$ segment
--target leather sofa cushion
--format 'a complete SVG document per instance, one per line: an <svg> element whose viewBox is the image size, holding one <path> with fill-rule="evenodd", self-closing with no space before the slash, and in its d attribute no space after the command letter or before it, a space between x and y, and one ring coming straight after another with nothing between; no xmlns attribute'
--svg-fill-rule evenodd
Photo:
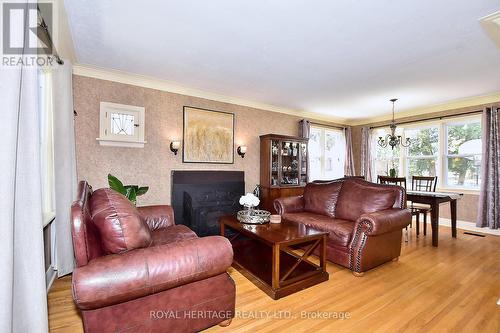
<svg viewBox="0 0 500 333"><path fill-rule="evenodd" d="M152 237L153 241L152 246L156 246L185 240L198 238L194 231L193 231L184 225L172 225L174 226L167 227L163 229L159 229L152 232Z"/></svg>
<svg viewBox="0 0 500 333"><path fill-rule="evenodd" d="M345 181L342 187L339 197L336 209L336 217L341 219L355 221L363 214L375 212L391 208L395 203L397 196L397 192L390 188L386 188L362 185L354 181Z"/></svg>
<svg viewBox="0 0 500 333"><path fill-rule="evenodd" d="M145 221L151 231L160 230L158 229L166 228L175 224L174 219L174 212L172 206L168 205L155 205L151 206L136 207L141 216Z"/></svg>
<svg viewBox="0 0 500 333"><path fill-rule="evenodd" d="M345 247L347 247L351 241L354 230L354 222L325 216L308 212L301 213L289 213L282 216L283 219L296 223L300 223L318 230L324 231L329 233L328 238L331 243Z"/></svg>
<svg viewBox="0 0 500 333"><path fill-rule="evenodd" d="M107 254L119 253L139 248L148 247L152 242L152 235L146 223L140 215L135 206L123 195L111 189L105 188L94 191L90 201L90 208L92 219L100 234L102 246L104 250Z"/></svg>
<svg viewBox="0 0 500 333"><path fill-rule="evenodd" d="M80 309L94 309L125 302L214 276L224 273L231 266L233 258L233 252L231 244L228 239L220 236L209 236L135 250L118 255L109 255L100 257L93 260L87 265L79 268L73 272L73 294L75 302Z"/></svg>
<svg viewBox="0 0 500 333"><path fill-rule="evenodd" d="M304 211L317 214L325 215L331 217L335 217L335 209L338 197L342 186L342 182L334 182L330 183L322 183L324 184L308 183L304 190Z"/></svg>

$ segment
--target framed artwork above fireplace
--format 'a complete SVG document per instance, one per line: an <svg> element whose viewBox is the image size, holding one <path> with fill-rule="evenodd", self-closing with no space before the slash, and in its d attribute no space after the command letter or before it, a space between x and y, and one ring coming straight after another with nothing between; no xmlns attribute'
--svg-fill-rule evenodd
<svg viewBox="0 0 500 333"><path fill-rule="evenodd" d="M187 106L183 107L183 163L203 163L234 164L234 114L225 112L210 110Z"/></svg>

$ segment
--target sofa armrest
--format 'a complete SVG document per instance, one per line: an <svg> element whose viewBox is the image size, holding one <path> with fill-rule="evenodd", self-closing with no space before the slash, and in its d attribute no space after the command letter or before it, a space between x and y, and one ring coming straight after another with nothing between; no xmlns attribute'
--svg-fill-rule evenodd
<svg viewBox="0 0 500 333"><path fill-rule="evenodd" d="M202 238L193 239L157 246L133 250L122 254L116 254L100 257L90 261L86 266L79 267L74 270L72 283L74 300L78 307L85 310L99 308L128 301L224 273L232 263L233 257L232 246L226 238L219 236L211 236Z"/></svg>
<svg viewBox="0 0 500 333"><path fill-rule="evenodd" d="M284 197L275 199L273 203L275 209L279 215L284 215L282 214L289 213L302 212L304 208L304 201L303 196L293 196L291 197Z"/></svg>
<svg viewBox="0 0 500 333"><path fill-rule="evenodd" d="M140 214L144 219L148 225L151 231L161 229L175 224L173 208L169 205L156 205L150 206L137 207Z"/></svg>
<svg viewBox="0 0 500 333"><path fill-rule="evenodd" d="M411 212L406 209L391 208L389 209L367 214L361 215L356 222L355 229L364 228L363 232L370 236L383 234L394 231L401 230L411 223Z"/></svg>

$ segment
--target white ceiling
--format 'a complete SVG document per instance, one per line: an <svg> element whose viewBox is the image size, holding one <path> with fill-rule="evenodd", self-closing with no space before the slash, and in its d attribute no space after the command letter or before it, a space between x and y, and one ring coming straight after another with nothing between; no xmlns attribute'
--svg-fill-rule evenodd
<svg viewBox="0 0 500 333"><path fill-rule="evenodd" d="M183 86L281 107L326 114L340 118L352 119L369 118L390 112L389 98L398 97L397 111L401 111L476 96L500 92L500 51L481 28L478 19L500 9L500 0L451 0L429 1L352 0L280 1L249 0L175 1L91 0L85 1L65 0L78 63L135 73L175 82Z"/></svg>

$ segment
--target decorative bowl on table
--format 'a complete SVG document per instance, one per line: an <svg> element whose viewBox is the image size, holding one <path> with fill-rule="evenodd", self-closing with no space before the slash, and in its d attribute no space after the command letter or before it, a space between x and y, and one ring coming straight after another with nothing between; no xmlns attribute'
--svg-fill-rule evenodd
<svg viewBox="0 0 500 333"><path fill-rule="evenodd" d="M269 211L257 209L246 209L244 210L238 211L237 216L238 221L242 223L249 224L264 224L269 223L271 214Z"/></svg>
<svg viewBox="0 0 500 333"><path fill-rule="evenodd" d="M238 221L242 223L251 224L262 224L269 223L271 213L264 210L254 209L254 207L258 206L260 202L259 198L252 193L248 193L241 197L239 201L240 204L245 207L245 210L238 211L237 216Z"/></svg>

